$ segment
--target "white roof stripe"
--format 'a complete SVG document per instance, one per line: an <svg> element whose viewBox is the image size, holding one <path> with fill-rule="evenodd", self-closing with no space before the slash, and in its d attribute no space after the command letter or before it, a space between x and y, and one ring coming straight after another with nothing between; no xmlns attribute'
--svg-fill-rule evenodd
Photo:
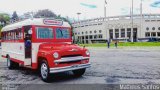
<svg viewBox="0 0 160 90"><path fill-rule="evenodd" d="M4 27L3 27L1 31L4 32L2 31L7 31L15 29L20 28L23 26L32 25L36 25L49 26L58 26L56 25L48 25L44 24L43 20L45 19L43 18L34 18L32 19L27 19L23 21L18 22L13 24L8 25ZM60 26L65 27L71 27L68 22L64 22L63 20L63 24Z"/></svg>

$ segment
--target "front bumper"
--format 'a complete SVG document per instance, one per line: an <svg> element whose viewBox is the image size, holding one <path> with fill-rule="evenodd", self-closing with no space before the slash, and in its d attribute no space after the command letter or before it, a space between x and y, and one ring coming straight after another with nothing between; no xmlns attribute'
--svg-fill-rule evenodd
<svg viewBox="0 0 160 90"><path fill-rule="evenodd" d="M58 60L55 60L54 63L60 63L71 62L85 60L89 60L89 57L77 56L75 57L68 57L62 58Z"/></svg>
<svg viewBox="0 0 160 90"><path fill-rule="evenodd" d="M89 63L87 64L82 64L69 66L63 67L54 68L50 68L50 73L56 73L69 71L76 70L80 69L87 68L91 67L91 64Z"/></svg>

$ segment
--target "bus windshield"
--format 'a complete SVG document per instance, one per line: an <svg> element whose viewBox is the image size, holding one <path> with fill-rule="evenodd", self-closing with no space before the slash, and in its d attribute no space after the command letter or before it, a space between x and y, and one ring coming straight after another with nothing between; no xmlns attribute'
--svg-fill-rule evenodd
<svg viewBox="0 0 160 90"><path fill-rule="evenodd" d="M69 31L68 29L57 28L56 31L56 38L59 39L69 39L70 36Z"/></svg>
<svg viewBox="0 0 160 90"><path fill-rule="evenodd" d="M69 29L65 28L56 28L55 30L55 34L54 33L53 29L54 30L53 28L43 27L37 27L36 30L37 35L37 39L54 39L54 34L55 36L55 38L58 39L69 39L70 38L70 34Z"/></svg>
<svg viewBox="0 0 160 90"><path fill-rule="evenodd" d="M53 37L53 29L51 28L37 27L37 38L42 39L52 39Z"/></svg>

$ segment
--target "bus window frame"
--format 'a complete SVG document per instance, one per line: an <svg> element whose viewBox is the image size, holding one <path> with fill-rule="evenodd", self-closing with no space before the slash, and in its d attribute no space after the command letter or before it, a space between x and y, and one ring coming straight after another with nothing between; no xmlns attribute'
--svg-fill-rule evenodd
<svg viewBox="0 0 160 90"><path fill-rule="evenodd" d="M24 31L22 26L21 28L17 28L12 30L4 31L1 32L3 36L2 35L2 39L3 37L2 42L24 42L24 38L23 40L24 36ZM18 32L19 29L21 31L20 36L20 38L17 38L17 36L14 36L14 33ZM13 36L11 38L11 33ZM3 33L5 33L5 36L4 35ZM5 37L5 39L3 38ZM15 37L16 37L16 38L15 39Z"/></svg>
<svg viewBox="0 0 160 90"><path fill-rule="evenodd" d="M39 39L47 39L45 40L50 39L54 39L54 32L53 28L47 27L37 27L35 28L36 38ZM37 31L40 31L36 28L45 28L52 29L53 38L38 38L37 35Z"/></svg>
<svg viewBox="0 0 160 90"><path fill-rule="evenodd" d="M72 34L71 35L71 30L67 28L59 27L61 28L55 28L55 36L56 34L56 30L59 29L64 30L62 29L67 30L69 30L69 38L57 38L57 36L54 37L58 40L69 39L73 36L71 36Z"/></svg>
<svg viewBox="0 0 160 90"><path fill-rule="evenodd" d="M32 36L33 38L32 42L38 42L36 43L41 42L72 42L72 38L71 34L72 36L71 29L72 28L68 27L55 26L51 26L39 25L33 25L32 27L33 31L32 29L33 33ZM43 39L37 38L36 27L41 27L48 28L52 28L53 30L53 39ZM68 39L57 39L56 36L56 28L65 28L69 30L70 36Z"/></svg>

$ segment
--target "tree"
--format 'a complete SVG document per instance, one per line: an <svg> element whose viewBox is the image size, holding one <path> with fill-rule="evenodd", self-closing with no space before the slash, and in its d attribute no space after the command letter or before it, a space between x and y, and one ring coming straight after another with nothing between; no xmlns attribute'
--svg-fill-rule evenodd
<svg viewBox="0 0 160 90"><path fill-rule="evenodd" d="M5 13L0 13L0 32L2 28L8 23L9 23L10 19L9 15ZM1 39L1 35L0 33L0 37Z"/></svg>
<svg viewBox="0 0 160 90"><path fill-rule="evenodd" d="M6 21L6 22L9 21L10 21L10 16L8 14L4 13L0 13L0 19L2 19Z"/></svg>
<svg viewBox="0 0 160 90"><path fill-rule="evenodd" d="M18 20L18 16L15 10L12 15L12 20Z"/></svg>
<svg viewBox="0 0 160 90"><path fill-rule="evenodd" d="M2 26L2 27L6 25L8 22L9 24L10 18L10 16L8 14L4 13L0 13L0 26Z"/></svg>
<svg viewBox="0 0 160 90"><path fill-rule="evenodd" d="M56 18L57 16L55 13L50 10L46 9L42 10L40 10L33 16L37 18L43 17L41 18Z"/></svg>

